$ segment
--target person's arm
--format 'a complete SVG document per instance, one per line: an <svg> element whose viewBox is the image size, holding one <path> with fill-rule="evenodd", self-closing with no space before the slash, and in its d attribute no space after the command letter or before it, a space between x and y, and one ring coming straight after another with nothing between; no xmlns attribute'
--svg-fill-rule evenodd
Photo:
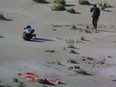
<svg viewBox="0 0 116 87"><path fill-rule="evenodd" d="M100 9L98 7L99 11L99 17L100 15Z"/></svg>
<svg viewBox="0 0 116 87"><path fill-rule="evenodd" d="M90 8L90 12L92 12L94 8Z"/></svg>
<svg viewBox="0 0 116 87"><path fill-rule="evenodd" d="M97 15L99 18L100 14L100 9L99 8L95 9L97 10Z"/></svg>

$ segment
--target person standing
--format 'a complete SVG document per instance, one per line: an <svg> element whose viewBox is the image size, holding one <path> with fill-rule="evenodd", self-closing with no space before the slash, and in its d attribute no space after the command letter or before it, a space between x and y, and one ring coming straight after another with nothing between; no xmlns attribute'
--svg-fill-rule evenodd
<svg viewBox="0 0 116 87"><path fill-rule="evenodd" d="M100 14L100 10L95 3L92 8L91 7L90 12L92 12L92 21L93 27L96 31L97 29L97 23L99 19Z"/></svg>

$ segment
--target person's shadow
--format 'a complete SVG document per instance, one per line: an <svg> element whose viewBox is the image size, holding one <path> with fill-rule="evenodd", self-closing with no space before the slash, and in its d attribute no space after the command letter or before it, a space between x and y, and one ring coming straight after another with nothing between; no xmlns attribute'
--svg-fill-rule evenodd
<svg viewBox="0 0 116 87"><path fill-rule="evenodd" d="M29 41L34 42L41 42L50 41L54 41L54 40L42 38L34 38Z"/></svg>

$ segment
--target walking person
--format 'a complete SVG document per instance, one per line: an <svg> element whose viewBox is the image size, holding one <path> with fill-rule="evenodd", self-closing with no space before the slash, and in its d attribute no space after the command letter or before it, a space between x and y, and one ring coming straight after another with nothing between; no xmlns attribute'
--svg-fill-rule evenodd
<svg viewBox="0 0 116 87"><path fill-rule="evenodd" d="M92 8L91 7L90 12L92 12L92 21L93 27L96 31L97 29L97 23L99 19L100 14L100 10L95 3Z"/></svg>

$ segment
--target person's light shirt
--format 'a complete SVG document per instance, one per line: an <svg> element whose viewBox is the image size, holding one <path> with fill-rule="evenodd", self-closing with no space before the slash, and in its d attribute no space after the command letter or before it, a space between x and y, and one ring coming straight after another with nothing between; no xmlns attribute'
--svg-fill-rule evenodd
<svg viewBox="0 0 116 87"><path fill-rule="evenodd" d="M28 34L32 32L33 29L31 28L27 28L23 31L27 33L28 33Z"/></svg>

